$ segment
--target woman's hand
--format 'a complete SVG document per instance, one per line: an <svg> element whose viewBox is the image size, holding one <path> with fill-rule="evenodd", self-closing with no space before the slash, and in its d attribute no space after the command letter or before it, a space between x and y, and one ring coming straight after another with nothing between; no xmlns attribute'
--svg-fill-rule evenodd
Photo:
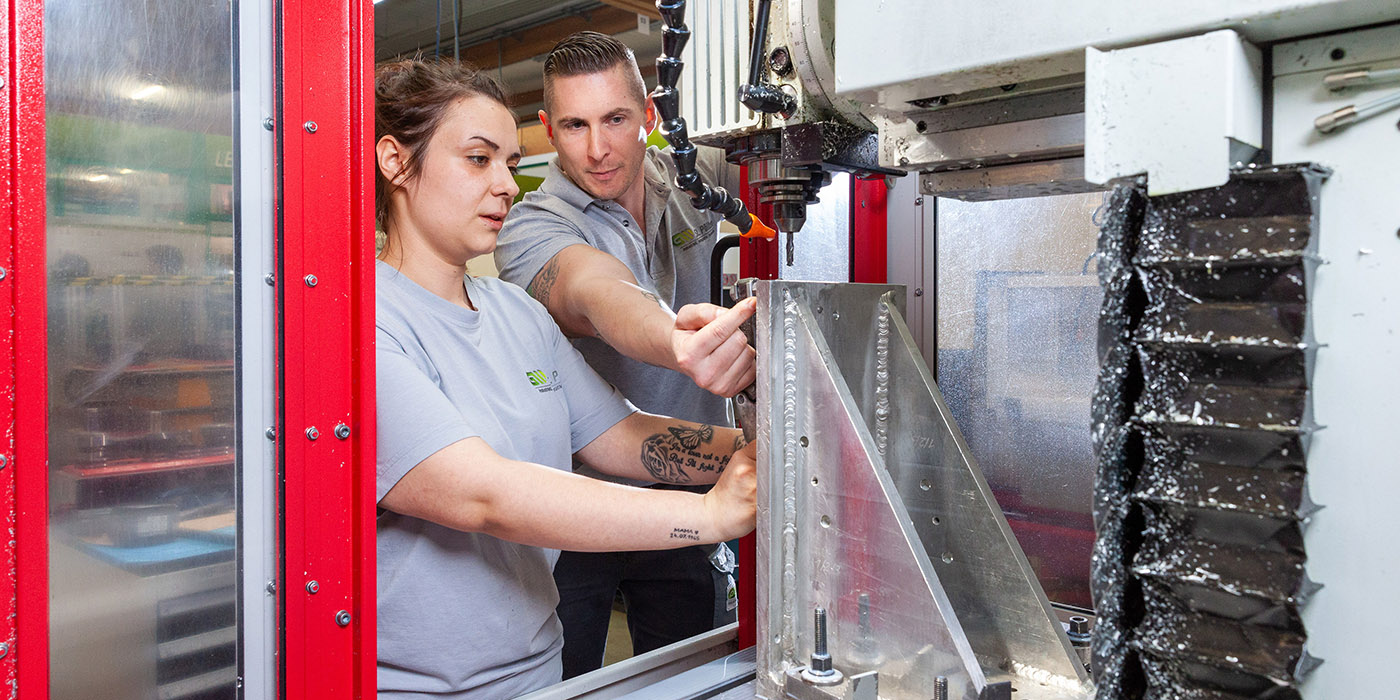
<svg viewBox="0 0 1400 700"><path fill-rule="evenodd" d="M714 527L721 534L719 539L728 540L745 535L754 530L756 513L756 448L754 443L750 443L734 454L716 484L704 497L704 505Z"/></svg>

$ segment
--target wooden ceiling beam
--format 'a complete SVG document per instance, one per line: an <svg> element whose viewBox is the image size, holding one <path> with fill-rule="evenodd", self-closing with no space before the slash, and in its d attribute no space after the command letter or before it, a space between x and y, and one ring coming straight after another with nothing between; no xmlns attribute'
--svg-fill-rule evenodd
<svg viewBox="0 0 1400 700"><path fill-rule="evenodd" d="M661 16L654 3L647 0L600 0L606 5L638 14L644 15L652 19L660 20Z"/></svg>
<svg viewBox="0 0 1400 700"><path fill-rule="evenodd" d="M505 37L464 47L461 51L461 59L483 70L495 68L499 65L508 65L547 53L557 42L573 33L586 30L612 35L635 29L637 25L636 13L611 7L602 7L588 12L586 16L572 15L514 33Z"/></svg>

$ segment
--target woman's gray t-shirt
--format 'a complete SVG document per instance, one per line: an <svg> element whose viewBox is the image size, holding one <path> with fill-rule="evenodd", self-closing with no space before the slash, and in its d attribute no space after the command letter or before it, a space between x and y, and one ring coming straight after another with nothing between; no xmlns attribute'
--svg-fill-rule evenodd
<svg viewBox="0 0 1400 700"><path fill-rule="evenodd" d="M542 306L516 286L490 278L466 278L465 284L476 311L462 308L426 290L383 262L377 263L377 500L423 459L460 440L478 436L503 457L570 470L572 455L635 410L615 390L590 369ZM554 611L558 598L551 572L558 551L512 543L484 534L462 532L390 511L377 518L378 662L379 698L406 697L421 693L451 699L512 697L559 681L562 629Z"/></svg>

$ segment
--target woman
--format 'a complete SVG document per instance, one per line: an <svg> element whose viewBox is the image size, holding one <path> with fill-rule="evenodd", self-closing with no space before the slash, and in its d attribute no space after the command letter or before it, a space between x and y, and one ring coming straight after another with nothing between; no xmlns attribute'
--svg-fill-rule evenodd
<svg viewBox="0 0 1400 700"><path fill-rule="evenodd" d="M407 61L380 68L376 82L377 206L387 241L377 266L378 444L378 641L380 697L509 698L558 681L562 640L551 570L558 549L593 551L670 548L732 539L753 528L755 481L751 449L735 454L744 445L738 431L639 413L587 367L544 309L519 288L495 279L465 276L466 261L490 251L518 189L512 175L520 156L513 117L500 86L487 76L456 64ZM630 488L571 474L574 458L608 474L675 483L718 483L707 494Z"/></svg>

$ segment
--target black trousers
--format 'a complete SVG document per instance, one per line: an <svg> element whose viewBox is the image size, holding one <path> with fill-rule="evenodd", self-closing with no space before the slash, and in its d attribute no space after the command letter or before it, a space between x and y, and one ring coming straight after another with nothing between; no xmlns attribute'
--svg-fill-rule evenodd
<svg viewBox="0 0 1400 700"><path fill-rule="evenodd" d="M626 603L628 626L635 654L641 654L696 635L733 621L737 612L727 609L727 575L717 571L707 558L715 545L708 545L661 551L591 553L562 552L553 572L560 596L557 612L564 627L563 674L564 680L602 667L609 622L615 594L620 590Z"/></svg>

